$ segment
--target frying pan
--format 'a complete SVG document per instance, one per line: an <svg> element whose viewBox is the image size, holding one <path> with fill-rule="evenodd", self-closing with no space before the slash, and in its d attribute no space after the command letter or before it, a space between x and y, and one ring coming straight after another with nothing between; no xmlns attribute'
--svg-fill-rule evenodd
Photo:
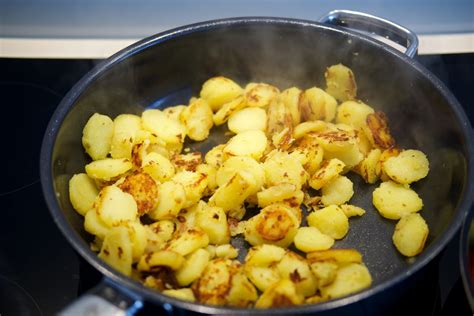
<svg viewBox="0 0 474 316"><path fill-rule="evenodd" d="M413 186L425 202L422 214L430 228L425 250L418 257L408 260L398 253L390 241L396 222L383 219L372 206L372 191L376 186L363 185L358 177L352 177L356 193L350 202L367 210L363 217L351 220L349 234L336 247L353 247L361 251L373 278L373 284L369 289L338 299L318 304L272 309L272 314L323 313L341 312L412 279L439 254L459 229L473 198L473 159L472 128L461 106L442 83L413 59L417 49L417 37L408 30L384 19L351 11L332 11L321 20L325 23L283 18L251 17L216 20L177 28L145 39L119 52L103 62L81 79L64 98L53 115L44 137L40 160L41 180L45 198L55 222L76 251L104 276L104 281L65 310L65 314L74 314L93 309L100 313L133 313L141 307L143 302L160 305L171 314L180 311L217 314L247 314L250 310L191 303L162 295L117 272L99 259L88 247L92 237L84 231L82 217L73 210L68 198L68 182L72 175L81 172L88 161L81 144L82 127L94 112L115 116L122 113L140 114L145 108L161 108L186 102L193 95L197 95L203 82L211 76L223 75L240 82L267 82L283 89L294 85L304 89L314 86L324 86L323 72L328 65L343 63L354 71L359 88L358 95L360 99L387 114L392 131L400 147L420 149L428 155L431 170L429 176ZM370 32L392 40L407 48L405 54L371 37ZM204 150L215 141L223 141L217 136L201 147L190 144ZM268 314L268 310L251 310L255 314Z"/></svg>

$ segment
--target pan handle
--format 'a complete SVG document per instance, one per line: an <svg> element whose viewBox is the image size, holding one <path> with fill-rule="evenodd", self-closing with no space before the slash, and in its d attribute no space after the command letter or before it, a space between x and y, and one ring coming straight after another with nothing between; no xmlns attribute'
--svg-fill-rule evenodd
<svg viewBox="0 0 474 316"><path fill-rule="evenodd" d="M333 25L347 27L347 28L357 30L376 35L389 39L407 48L404 53L408 56L412 58L416 55L419 43L416 34L410 30L400 25L385 19L364 13L355 11L345 10L335 10L328 13L319 19L319 22Z"/></svg>
<svg viewBox="0 0 474 316"><path fill-rule="evenodd" d="M123 316L134 315L143 307L143 303L140 297L133 293L115 284L105 277L99 284L84 294L71 304L58 313L59 316L91 316L104 315Z"/></svg>

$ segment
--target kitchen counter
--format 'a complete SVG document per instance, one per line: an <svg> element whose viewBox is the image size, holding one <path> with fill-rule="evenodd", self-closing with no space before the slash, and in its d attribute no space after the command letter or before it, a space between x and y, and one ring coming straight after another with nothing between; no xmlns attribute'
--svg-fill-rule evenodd
<svg viewBox="0 0 474 316"><path fill-rule="evenodd" d="M313 0L262 0L258 1L202 0L198 2L190 0L162 1L140 0L133 1L91 0L74 1L56 0L0 0L0 57L37 58L104 58L143 38L175 27L206 20L242 16L263 16L286 17L315 20L333 9L346 9L364 12L392 20L414 31L420 38L419 54L446 54L474 52L474 0L432 0L412 1L408 0L390 1L386 0L370 1L335 0L331 1Z"/></svg>

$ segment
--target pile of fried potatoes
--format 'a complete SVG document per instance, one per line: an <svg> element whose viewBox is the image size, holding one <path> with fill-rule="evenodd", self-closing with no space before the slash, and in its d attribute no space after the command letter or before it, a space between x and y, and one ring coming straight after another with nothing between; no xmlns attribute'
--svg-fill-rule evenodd
<svg viewBox="0 0 474 316"><path fill-rule="evenodd" d="M142 281L146 286L180 299L215 305L264 308L321 302L359 291L370 286L372 278L358 250L332 248L336 241L345 237L349 230L349 217L364 215L365 210L349 203L354 193L353 182L345 175L351 171L357 173L369 184L381 183L373 192L373 204L382 217L398 220L392 241L402 255L409 257L421 253L428 235L428 226L419 213L424 203L409 184L428 176L429 164L425 154L415 149L401 150L391 135L386 116L356 98L357 90L353 71L341 64L328 67L325 74L327 89L315 87L304 90L294 87L281 91L277 87L263 83L249 83L244 88L226 77L212 77L203 84L199 97L192 97L188 104L144 111L141 115L122 114L113 119L97 113L91 116L83 130L82 144L93 161L85 166L85 172L72 176L69 185L70 200L75 210L84 217L85 230L96 237L90 245L104 261L122 273ZM183 149L185 140L204 141L209 137L212 127L227 124L232 138L204 153ZM232 237L242 235L251 246L243 261L236 260L240 250L231 245ZM302 205L309 211L306 217L307 226L302 226Z"/></svg>

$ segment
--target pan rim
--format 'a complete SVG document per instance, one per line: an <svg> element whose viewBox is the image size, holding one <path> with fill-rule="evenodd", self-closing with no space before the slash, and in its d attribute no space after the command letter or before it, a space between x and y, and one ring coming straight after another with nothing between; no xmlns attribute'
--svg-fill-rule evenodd
<svg viewBox="0 0 474 316"><path fill-rule="evenodd" d="M474 148L472 139L472 127L460 104L442 82L416 61L391 47L381 42L362 34L335 26L331 26L312 21L289 18L271 17L238 17L206 21L175 28L146 38L118 52L109 58L103 61L85 75L66 95L62 100L55 111L48 125L43 139L40 156L40 175L43 194L54 221L68 241L81 256L104 276L120 286L124 286L129 290L136 292L145 299L154 303L167 304L199 313L222 314L265 314L270 311L277 314L286 313L301 313L325 311L348 305L365 299L402 282L425 266L437 256L460 228L469 208L472 204L474 192L474 184L468 179L474 179ZM373 45L384 51L401 59L433 84L435 87L450 104L456 118L460 123L467 154L466 168L467 174L464 190L456 207L457 211L450 225L434 244L430 245L430 252L426 251L403 273L388 279L363 291L341 298L320 303L283 308L274 308L269 310L247 309L206 305L188 302L169 297L147 288L140 283L115 271L100 260L68 222L57 201L52 178L52 158L53 148L62 122L86 88L104 72L126 58L139 53L147 48L188 34L231 26L246 25L251 24L268 24L291 25L346 34L369 45Z"/></svg>

